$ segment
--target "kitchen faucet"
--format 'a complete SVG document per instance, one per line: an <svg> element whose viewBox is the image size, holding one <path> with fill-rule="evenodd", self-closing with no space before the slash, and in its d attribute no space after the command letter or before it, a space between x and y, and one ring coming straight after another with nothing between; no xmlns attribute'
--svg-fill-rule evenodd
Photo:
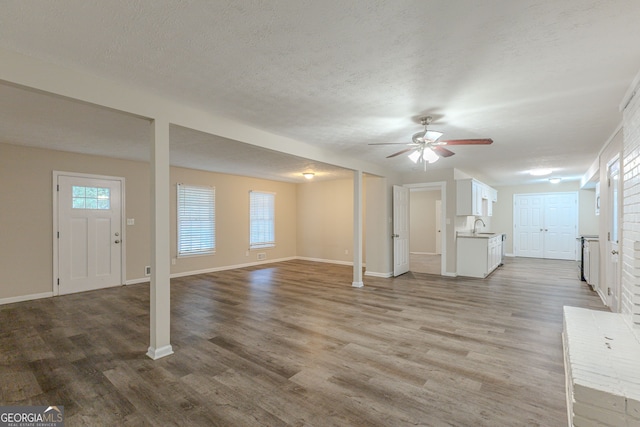
<svg viewBox="0 0 640 427"><path fill-rule="evenodd" d="M486 227L486 225L482 219L481 218L477 218L474 222L473 230L473 234L476 234L477 230L477 224L479 220L481 222L483 227Z"/></svg>

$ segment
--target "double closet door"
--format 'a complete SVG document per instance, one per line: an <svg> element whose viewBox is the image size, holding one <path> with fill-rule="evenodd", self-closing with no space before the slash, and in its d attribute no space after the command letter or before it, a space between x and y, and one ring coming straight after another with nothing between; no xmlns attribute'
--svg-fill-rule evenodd
<svg viewBox="0 0 640 427"><path fill-rule="evenodd" d="M514 256L569 260L576 260L578 209L578 197L576 191L566 193L552 193L518 194L514 196Z"/></svg>

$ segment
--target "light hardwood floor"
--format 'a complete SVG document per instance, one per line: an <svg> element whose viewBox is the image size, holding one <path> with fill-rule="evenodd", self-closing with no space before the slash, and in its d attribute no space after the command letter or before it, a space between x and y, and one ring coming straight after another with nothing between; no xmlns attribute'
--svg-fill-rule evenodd
<svg viewBox="0 0 640 427"><path fill-rule="evenodd" d="M274 426L392 426L415 425L438 426L566 426L563 361L561 339L563 304L605 310L596 294L577 278L575 262L507 258L506 264L485 280L440 277L412 272L394 279L365 277L365 288L351 288L352 268L298 260L172 280L172 343L176 354L156 361L147 358L149 285L143 284L0 306L0 405L64 405L67 426L85 425Z"/></svg>

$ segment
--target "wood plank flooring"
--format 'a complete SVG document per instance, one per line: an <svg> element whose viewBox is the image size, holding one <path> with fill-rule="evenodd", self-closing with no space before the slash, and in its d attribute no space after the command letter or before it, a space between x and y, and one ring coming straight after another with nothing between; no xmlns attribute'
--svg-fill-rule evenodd
<svg viewBox="0 0 640 427"><path fill-rule="evenodd" d="M0 405L64 405L67 426L85 425L234 426L376 426L566 426L563 361L561 339L563 305L605 309L596 294L577 278L575 262L511 258L487 279L447 278L412 272L391 280L365 277L365 288L351 288L352 268L297 260L172 280L172 343L176 354L153 362L145 356L149 340L149 288L148 283L0 306Z"/></svg>

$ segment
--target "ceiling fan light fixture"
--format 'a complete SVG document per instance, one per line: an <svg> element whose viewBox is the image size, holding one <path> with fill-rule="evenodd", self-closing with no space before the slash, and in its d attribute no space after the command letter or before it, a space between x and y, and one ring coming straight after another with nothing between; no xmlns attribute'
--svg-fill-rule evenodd
<svg viewBox="0 0 640 427"><path fill-rule="evenodd" d="M432 150L430 149L425 149L422 154L423 160L426 162L430 163L434 163L439 160L440 157Z"/></svg>
<svg viewBox="0 0 640 427"><path fill-rule="evenodd" d="M315 174L311 172L302 173L302 175L308 180L310 180L314 178Z"/></svg>
<svg viewBox="0 0 640 427"><path fill-rule="evenodd" d="M410 154L408 156L411 161L415 163L417 163L421 156L421 152L419 150L415 150Z"/></svg>

